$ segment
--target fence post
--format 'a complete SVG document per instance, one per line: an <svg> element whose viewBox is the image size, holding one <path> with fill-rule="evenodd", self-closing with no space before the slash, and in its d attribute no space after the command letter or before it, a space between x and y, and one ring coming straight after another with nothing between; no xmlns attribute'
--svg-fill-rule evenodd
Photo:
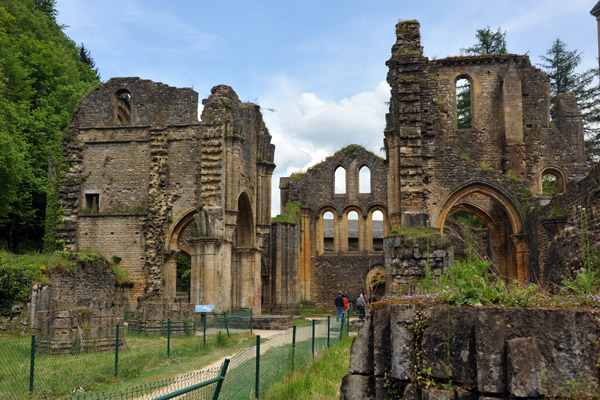
<svg viewBox="0 0 600 400"><path fill-rule="evenodd" d="M116 331L115 350L115 369L114 376L117 377L118 373L118 364L119 344L119 324L116 324Z"/></svg>
<svg viewBox="0 0 600 400"><path fill-rule="evenodd" d="M345 316L346 315L342 314L341 323L339 338L340 342L341 341L343 333L344 328Z"/></svg>
<svg viewBox="0 0 600 400"><path fill-rule="evenodd" d="M167 357L169 360L170 356L170 330L171 320L170 317L167 321Z"/></svg>
<svg viewBox="0 0 600 400"><path fill-rule="evenodd" d="M350 313L348 313L347 318L347 336L349 336L350 326Z"/></svg>
<svg viewBox="0 0 600 400"><path fill-rule="evenodd" d="M330 316L327 316L327 347L329 350L330 344Z"/></svg>
<svg viewBox="0 0 600 400"><path fill-rule="evenodd" d="M256 335L256 369L255 390L255 398L258 399L259 397L259 383L260 361L260 335Z"/></svg>
<svg viewBox="0 0 600 400"><path fill-rule="evenodd" d="M203 325L203 343L204 349L206 346L206 322L207 316L204 312L202 315Z"/></svg>
<svg viewBox="0 0 600 400"><path fill-rule="evenodd" d="M253 310L251 307L250 312L250 332L252 335L253 331Z"/></svg>
<svg viewBox="0 0 600 400"><path fill-rule="evenodd" d="M219 376L221 378L217 384L215 390L213 397L213 400L218 400L218 399L220 392L230 361L230 359L226 358L221 369Z"/></svg>
<svg viewBox="0 0 600 400"><path fill-rule="evenodd" d="M312 357L314 360L315 346L315 326L316 320L313 319L312 322Z"/></svg>
<svg viewBox="0 0 600 400"><path fill-rule="evenodd" d="M225 325L227 333L227 336L230 337L228 325L227 315L225 311L224 313Z"/></svg>
<svg viewBox="0 0 600 400"><path fill-rule="evenodd" d="M292 345L292 362L291 367L292 365L292 371L294 371L295 367L295 361L296 343L296 331L297 327L295 326L293 326Z"/></svg>
<svg viewBox="0 0 600 400"><path fill-rule="evenodd" d="M35 356L36 346L36 335L32 335L31 344L30 368L30 374L29 391L33 393L34 383Z"/></svg>

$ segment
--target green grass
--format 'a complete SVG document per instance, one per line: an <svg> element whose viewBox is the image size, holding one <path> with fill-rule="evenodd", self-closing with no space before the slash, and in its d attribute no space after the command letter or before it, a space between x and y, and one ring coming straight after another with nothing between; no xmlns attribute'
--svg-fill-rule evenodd
<svg viewBox="0 0 600 400"><path fill-rule="evenodd" d="M29 399L54 398L67 395L76 388L81 388L87 392L110 392L163 379L198 369L248 346L251 342L250 335L233 335L220 341L219 347L215 336L207 337L207 345L204 349L201 336L171 337L171 359L166 358L166 338L136 335L126 337L126 347L119 350L119 378L114 378L114 352L104 352L52 355L39 350L36 356L34 390L33 396L28 396L30 352L30 337L3 339L0 343L0 398Z"/></svg>
<svg viewBox="0 0 600 400"><path fill-rule="evenodd" d="M344 337L340 342L330 348L330 350L319 355L310 366L298 370L294 373L287 376L282 381L271 386L263 398L268 400L289 399L287 400L340 399L340 388L342 379L347 373L350 357L350 349L353 338Z"/></svg>

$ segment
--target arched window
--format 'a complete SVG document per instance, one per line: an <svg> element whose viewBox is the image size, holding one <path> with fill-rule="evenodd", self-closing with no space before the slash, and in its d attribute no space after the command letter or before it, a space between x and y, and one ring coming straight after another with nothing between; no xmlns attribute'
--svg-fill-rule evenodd
<svg viewBox="0 0 600 400"><path fill-rule="evenodd" d="M340 166L336 168L334 176L335 180L334 181L334 194L345 194L346 192L346 172L344 168Z"/></svg>
<svg viewBox="0 0 600 400"><path fill-rule="evenodd" d="M131 93L125 89L121 89L116 93L117 107L117 122L121 125L131 125Z"/></svg>
<svg viewBox="0 0 600 400"><path fill-rule="evenodd" d="M347 236L348 244L348 251L359 251L359 226L358 213L355 211L349 211L347 217L348 221L348 238Z"/></svg>
<svg viewBox="0 0 600 400"><path fill-rule="evenodd" d="M563 171L557 168L553 167L549 167L544 169L541 173L541 181L540 183L541 193L545 195L552 196L562 193L566 190L566 176Z"/></svg>
<svg viewBox="0 0 600 400"><path fill-rule="evenodd" d="M383 224L383 211L377 210L372 213L372 229L373 251L383 251L383 239L384 235Z"/></svg>
<svg viewBox="0 0 600 400"><path fill-rule="evenodd" d="M323 214L323 252L334 252L334 234L335 230L334 223L334 214L330 211L328 211Z"/></svg>
<svg viewBox="0 0 600 400"><path fill-rule="evenodd" d="M370 169L369 167L365 165L360 168L359 173L359 193L371 193L371 176Z"/></svg>
<svg viewBox="0 0 600 400"><path fill-rule="evenodd" d="M464 77L459 77L456 81L455 85L456 91L456 100L457 122L457 129L468 129L472 127L472 118L471 85L468 79Z"/></svg>

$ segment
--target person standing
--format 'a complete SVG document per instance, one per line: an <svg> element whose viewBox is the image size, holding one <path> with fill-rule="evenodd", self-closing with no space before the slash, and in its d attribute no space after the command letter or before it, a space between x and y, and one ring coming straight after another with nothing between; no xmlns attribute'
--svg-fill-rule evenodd
<svg viewBox="0 0 600 400"><path fill-rule="evenodd" d="M343 293L341 290L338 295L335 297L335 301L334 301L336 309L336 321L339 321L340 316L343 314L344 310L344 302Z"/></svg>
<svg viewBox="0 0 600 400"><path fill-rule="evenodd" d="M361 293L357 300L356 301L359 312L359 320L363 320L365 316L365 312L366 302L365 298L364 293L361 292Z"/></svg>
<svg viewBox="0 0 600 400"><path fill-rule="evenodd" d="M343 291L343 299L344 305L343 312L347 314L349 307L349 300L348 295L346 291Z"/></svg>

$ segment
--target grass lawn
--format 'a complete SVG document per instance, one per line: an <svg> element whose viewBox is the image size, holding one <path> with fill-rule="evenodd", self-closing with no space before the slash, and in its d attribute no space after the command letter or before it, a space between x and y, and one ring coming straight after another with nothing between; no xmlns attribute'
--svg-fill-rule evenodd
<svg viewBox="0 0 600 400"><path fill-rule="evenodd" d="M87 392L109 392L159 380L199 369L221 358L236 352L252 343L253 336L247 334L243 335L222 336L219 341L215 336L207 337L207 345L204 349L201 336L171 337L171 358L166 358L166 338L137 335L126 337L126 347L119 350L119 377L114 377L115 360L114 352L103 352L55 355L45 354L42 350L36 353L34 388L33 396L29 396L30 337L9 338L0 340L0 399L30 399L53 398L69 395L72 391L80 388Z"/></svg>
<svg viewBox="0 0 600 400"><path fill-rule="evenodd" d="M316 357L312 364L299 370L292 374L287 376L282 381L272 385L263 398L267 400L277 400L281 399L294 400L311 400L340 399L340 388L342 379L347 373L350 357L350 347L354 338L344 337L341 341L330 348L330 350L323 353Z"/></svg>

